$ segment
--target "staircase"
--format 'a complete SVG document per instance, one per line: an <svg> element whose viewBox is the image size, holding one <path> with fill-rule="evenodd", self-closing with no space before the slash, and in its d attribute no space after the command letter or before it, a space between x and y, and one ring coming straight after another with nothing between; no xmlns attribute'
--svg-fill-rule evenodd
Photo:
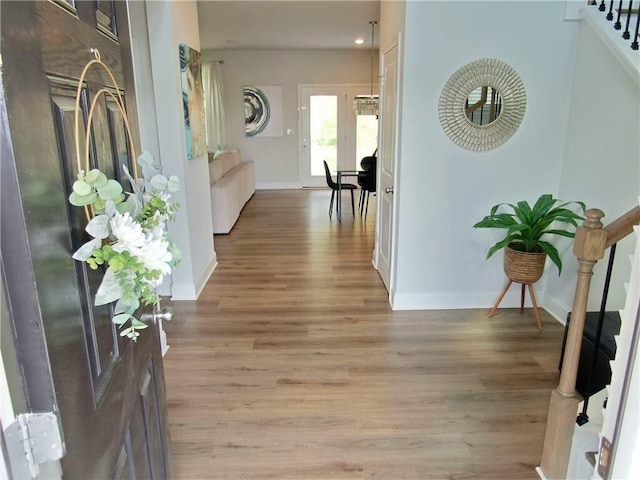
<svg viewBox="0 0 640 480"><path fill-rule="evenodd" d="M640 400L637 353L640 307L640 251L637 226L640 222L640 207L636 206L606 228L600 222L602 212L590 209L589 217L576 236L573 249L578 261L578 268L575 294L571 311L571 323L567 337L567 346L559 384L551 394L542 458L537 472L542 479L563 479L567 478L599 480L640 478L640 419L638 415ZM582 397L575 391L589 290L594 265L603 259L609 246L628 235L620 249L626 252L617 259L620 267L630 258L632 267L629 277L615 280L616 309L620 308L621 324L620 334L616 336L616 358L611 363L612 374L610 384L596 396L591 397L588 410L589 422L581 426L576 425L577 414L582 408ZM584 6L578 15L569 19L581 18L578 52L580 71L596 73L585 67L590 63L589 48L595 48L592 58L597 66L611 68L610 85L622 86L632 96L629 105L637 105L637 89L640 85L640 56L633 44L638 16L633 11L640 7L640 1L604 2L605 12L600 11L601 0L593 6ZM633 165L632 171L637 172L637 132L630 127L631 142L623 149L629 164ZM626 30L626 18L620 21L620 30L615 29L618 10L623 11L631 9L629 40L625 40L622 35ZM615 195L615 186L604 185L595 195ZM631 115L620 115L620 126L634 125ZM607 154L600 153L601 159L590 158L590 162L606 161ZM610 21L606 18L611 4L615 17ZM589 188L597 188L597 182L588 180ZM631 112L620 103L620 113ZM629 278L625 293L621 287ZM632 193L637 194L635 181ZM573 168L581 168L574 161ZM630 199L626 189L624 198ZM607 208L612 208L615 203L611 202ZM617 109L611 108L612 116ZM585 85L594 86L594 82Z"/></svg>
<svg viewBox="0 0 640 480"><path fill-rule="evenodd" d="M637 223L635 227L636 248L632 259L632 270L629 282L625 285L627 292L627 299L624 308L621 312L621 332L616 338L617 350L616 359L611 363L612 373L612 381L607 390L608 396L607 407L603 411L603 423L599 438L599 447L593 479L620 478L633 478L632 468L640 469L640 461L638 449L638 432L637 428L640 423L638 415L638 406L640 379L640 373L638 349L640 326L640 231ZM635 399L631 404L629 399ZM635 467L631 464L636 461Z"/></svg>
<svg viewBox="0 0 640 480"><path fill-rule="evenodd" d="M558 387L552 392L541 464L538 472L542 478L552 479L569 478L587 478L607 480L611 478L631 478L633 469L640 469L640 437L638 433L639 415L637 405L639 397L640 373L638 349L640 326L640 236L637 228L640 223L640 205L633 208L605 228L600 221L605 213L594 208L587 211L587 219L577 231L574 243L574 251L579 263L578 277L561 376ZM575 426L580 399L575 389L590 284L593 268L599 259L603 258L606 250L635 231L635 254L630 259L632 267L624 310L620 311L621 323L620 334L615 337L617 349L615 360L611 362L612 372L611 383L599 401L592 400L592 407L602 405L607 395L606 407L601 414L602 422L595 420L599 415L591 414L592 420L584 426ZM593 459L594 466L585 466L583 462ZM593 473L589 476L584 476L585 469Z"/></svg>
<svg viewBox="0 0 640 480"><path fill-rule="evenodd" d="M630 49L638 51L639 43L640 18L637 6L639 2L636 0L636 6L634 9L634 0L628 0L624 1L620 0L601 0L598 2L594 0L591 5L597 6L599 10L611 24L613 29L621 32L621 37L629 42Z"/></svg>

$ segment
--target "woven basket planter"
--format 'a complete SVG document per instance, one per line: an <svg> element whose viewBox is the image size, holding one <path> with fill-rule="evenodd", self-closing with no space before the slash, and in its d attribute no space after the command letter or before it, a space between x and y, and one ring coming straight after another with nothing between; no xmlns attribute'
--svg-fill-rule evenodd
<svg viewBox="0 0 640 480"><path fill-rule="evenodd" d="M523 252L512 248L508 246L503 250L505 251L504 264L504 270L508 278L513 281L524 284L532 284L539 280L543 273L547 255L544 251L536 252Z"/></svg>

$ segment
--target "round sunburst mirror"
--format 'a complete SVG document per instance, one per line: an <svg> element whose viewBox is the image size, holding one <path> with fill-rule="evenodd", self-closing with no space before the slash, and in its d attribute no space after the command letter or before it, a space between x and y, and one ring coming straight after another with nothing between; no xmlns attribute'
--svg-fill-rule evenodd
<svg viewBox="0 0 640 480"><path fill-rule="evenodd" d="M486 151L496 148L505 142L516 132L522 121L526 107L526 93L523 82L515 70L507 64L497 59L480 59L463 66L452 75L443 88L439 103L439 115L441 124L446 134L457 144L466 149L476 151Z"/></svg>

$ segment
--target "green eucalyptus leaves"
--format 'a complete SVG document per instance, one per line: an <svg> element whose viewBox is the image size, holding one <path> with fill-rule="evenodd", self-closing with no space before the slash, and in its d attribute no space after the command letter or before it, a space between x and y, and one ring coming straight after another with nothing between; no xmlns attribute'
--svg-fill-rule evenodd
<svg viewBox="0 0 640 480"><path fill-rule="evenodd" d="M86 173L82 171L78 174L78 178L73 185L73 191L69 197L69 200L72 205L82 207L82 206L93 205L95 211L103 212L107 200L111 200L115 203L120 203L125 199L122 186L114 179L109 180L99 169L94 169Z"/></svg>

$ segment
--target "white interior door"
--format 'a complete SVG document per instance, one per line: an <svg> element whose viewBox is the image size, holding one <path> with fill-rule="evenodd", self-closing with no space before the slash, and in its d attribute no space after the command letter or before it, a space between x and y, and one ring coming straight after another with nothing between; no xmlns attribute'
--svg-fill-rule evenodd
<svg viewBox="0 0 640 480"><path fill-rule="evenodd" d="M299 100L301 143L300 147L301 167L301 182L303 187L322 187L327 185L323 163L325 160L331 171L359 168L359 163L362 157L372 154L377 146L377 119L373 116L356 116L352 101L355 95L370 94L370 85L349 86L338 85L334 86L299 86Z"/></svg>
<svg viewBox="0 0 640 480"><path fill-rule="evenodd" d="M394 174L397 151L398 71L398 47L397 44L383 53L383 77L381 82L382 90L380 110L380 132L381 136L379 158L379 205L377 227L377 245L376 266L388 291L393 289L391 276L393 255L394 223Z"/></svg>

